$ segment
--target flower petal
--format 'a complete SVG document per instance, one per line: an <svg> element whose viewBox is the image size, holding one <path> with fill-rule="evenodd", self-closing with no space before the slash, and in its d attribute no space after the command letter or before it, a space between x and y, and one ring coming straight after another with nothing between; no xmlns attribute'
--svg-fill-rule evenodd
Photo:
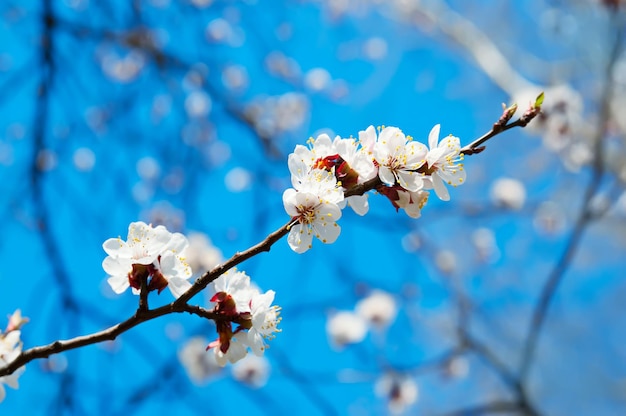
<svg viewBox="0 0 626 416"><path fill-rule="evenodd" d="M378 174L382 182L392 187L395 183L396 179L393 173L388 167L384 166L380 166Z"/></svg>
<svg viewBox="0 0 626 416"><path fill-rule="evenodd" d="M170 278L168 281L168 286L172 294L176 298L178 298L189 289L190 289L192 285L188 280L179 278Z"/></svg>
<svg viewBox="0 0 626 416"><path fill-rule="evenodd" d="M300 224L297 224L292 227L288 236L288 243L292 250L300 254L305 252L311 247L312 243L312 234L308 227L306 227Z"/></svg>
<svg viewBox="0 0 626 416"><path fill-rule="evenodd" d="M130 286L129 281L127 276L115 275L117 276L112 276L107 279L107 281L115 293L120 294L122 293Z"/></svg>
<svg viewBox="0 0 626 416"><path fill-rule="evenodd" d="M440 177L439 175L435 174L431 176L431 179L435 192L440 199L444 201L449 201L450 198L449 193L443 181Z"/></svg>
<svg viewBox="0 0 626 416"><path fill-rule="evenodd" d="M429 134L428 143L429 141L429 148L432 150L436 148L438 144L439 137L440 131L440 124L436 124L431 130Z"/></svg>
<svg viewBox="0 0 626 416"><path fill-rule="evenodd" d="M368 194L362 195L355 195L348 198L348 203L353 210L357 215L363 216L367 213L369 209Z"/></svg>

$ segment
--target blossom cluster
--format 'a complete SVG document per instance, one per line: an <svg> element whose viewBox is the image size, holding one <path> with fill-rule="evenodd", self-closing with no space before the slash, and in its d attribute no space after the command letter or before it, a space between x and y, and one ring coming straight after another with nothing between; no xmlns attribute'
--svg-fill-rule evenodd
<svg viewBox="0 0 626 416"><path fill-rule="evenodd" d="M0 367L4 367L12 362L21 354L22 350L21 332L19 328L29 320L27 318L23 318L20 310L16 310L9 318L9 322L4 332L0 331ZM18 388L18 379L25 368L21 367L12 374L0 377L0 403L4 400L6 392L3 385L5 384L14 389Z"/></svg>
<svg viewBox="0 0 626 416"><path fill-rule="evenodd" d="M406 135L397 127L384 127L377 130L372 126L358 133L358 139L337 137L333 140L326 134L321 134L315 139L309 139L308 146L298 145L288 159L292 188L286 190L283 195L284 208L293 220L287 242L295 252L302 253L311 248L313 235L324 243L333 243L340 234L340 226L336 223L342 216L342 210L347 204L359 215L364 215L369 211L368 194L352 193L346 197L346 192L377 177L380 183L374 189L380 194L388 198L397 211L401 208L412 218L420 217L422 209L428 200L429 190L433 190L440 199L447 201L451 198L445 184L456 186L464 183L466 175L462 162L463 158L459 138L450 135L439 142L440 125L435 125L430 132L427 146Z"/></svg>
<svg viewBox="0 0 626 416"><path fill-rule="evenodd" d="M125 241L120 238L110 238L103 243L103 248L108 255L102 263L104 270L109 274L108 283L115 292L119 294L131 287L134 294L139 294L143 281L148 291L158 290L158 294L168 286L174 296L178 297L192 286L188 279L192 276L191 269L180 254L188 247L188 240L180 233L171 233L162 225L154 227L143 222L134 222L129 225L127 240Z"/></svg>
<svg viewBox="0 0 626 416"><path fill-rule="evenodd" d="M210 343L206 349L213 349L216 361L220 366L224 366L228 362L234 363L245 357L249 349L257 356L262 356L267 346L264 340L274 338L274 333L280 331L277 327L280 322L280 307L272 304L276 293L272 289L262 294L256 287L251 284L250 279L244 272L234 271L228 271L213 282L213 288L215 292L210 301L215 303L213 311L218 317L216 323L218 339ZM233 330L233 323L238 326Z"/></svg>
<svg viewBox="0 0 626 416"><path fill-rule="evenodd" d="M192 276L191 267L187 264L184 255L189 254L197 257L193 250L189 250L189 243L186 237L179 233L171 233L163 226L153 227L143 222L130 223L126 242L119 237L106 240L102 246L108 255L103 262L103 268L110 276L107 281L116 293L122 293L130 286L135 294L140 294L142 287L149 292L155 290L159 293L167 287L177 299L192 286L188 279ZM233 363L245 357L249 348L256 356L262 356L267 346L264 340L273 338L274 332L278 332L277 326L280 321L279 315L280 307L271 305L275 295L274 291L261 292L251 284L250 279L244 272L232 272L225 273L213 282L214 295L209 300L214 303L213 312L215 316L218 338L205 349L214 349L216 362L223 367L229 361ZM237 326L233 331L233 324Z"/></svg>

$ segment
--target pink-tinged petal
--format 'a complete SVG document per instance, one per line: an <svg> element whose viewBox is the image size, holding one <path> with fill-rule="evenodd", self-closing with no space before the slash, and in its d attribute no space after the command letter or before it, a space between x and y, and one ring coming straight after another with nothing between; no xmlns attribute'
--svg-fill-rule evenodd
<svg viewBox="0 0 626 416"><path fill-rule="evenodd" d="M169 278L168 281L168 286L172 294L175 298L179 297L189 289L190 289L192 285L188 280L179 278Z"/></svg>
<svg viewBox="0 0 626 416"><path fill-rule="evenodd" d="M435 174L431 176L431 179L435 192L440 199L444 201L449 201L450 198L449 193L445 185L440 177L436 174Z"/></svg>
<svg viewBox="0 0 626 416"><path fill-rule="evenodd" d="M359 131L358 136L362 147L368 152L372 152L377 139L376 129L371 125L364 131Z"/></svg>
<svg viewBox="0 0 626 416"><path fill-rule="evenodd" d="M391 155L401 155L406 153L406 147L407 143L406 141L406 137L399 129L395 129L395 133L389 138L387 146Z"/></svg>
<svg viewBox="0 0 626 416"><path fill-rule="evenodd" d="M368 213L369 208L368 195L366 194L364 195L358 195L352 196L348 198L348 202L350 206L357 215L363 216Z"/></svg>
<svg viewBox="0 0 626 416"><path fill-rule="evenodd" d="M115 275L117 276L112 276L107 279L107 281L115 293L120 294L124 292L129 286L129 281L127 276Z"/></svg>
<svg viewBox="0 0 626 416"><path fill-rule="evenodd" d="M396 178L393 173L388 167L384 166L380 166L378 174L382 182L390 186L394 186Z"/></svg>
<svg viewBox="0 0 626 416"><path fill-rule="evenodd" d="M379 142L377 142L374 147L373 150L373 157L375 161L377 161L380 166L384 166L388 161L390 156L388 148L384 145Z"/></svg>
<svg viewBox="0 0 626 416"><path fill-rule="evenodd" d="M316 224L315 229L317 233L316 237L321 241L326 244L330 244L335 242L339 235L342 228L335 222L323 224Z"/></svg>
<svg viewBox="0 0 626 416"><path fill-rule="evenodd" d="M440 132L440 124L436 124L431 130L429 134L428 143L429 141L429 146L431 150L435 149L438 145L439 136Z"/></svg>

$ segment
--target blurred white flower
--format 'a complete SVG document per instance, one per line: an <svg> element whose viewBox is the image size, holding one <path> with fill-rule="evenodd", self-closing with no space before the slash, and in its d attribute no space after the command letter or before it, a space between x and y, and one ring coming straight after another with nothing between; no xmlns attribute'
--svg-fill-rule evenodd
<svg viewBox="0 0 626 416"><path fill-rule="evenodd" d="M439 142L440 125L436 124L431 130L429 134L429 145L430 149L426 157L426 176L424 176L424 185L425 189L434 189L436 194L442 200L447 201L451 198L445 184L446 183L452 186L457 186L463 184L466 178L466 172L462 164L463 157L460 153L461 147L459 138L450 135Z"/></svg>
<svg viewBox="0 0 626 416"><path fill-rule="evenodd" d="M543 234L552 235L558 235L565 229L566 223L566 219L563 208L553 201L545 201L536 209L533 223L536 229Z"/></svg>
<svg viewBox="0 0 626 416"><path fill-rule="evenodd" d="M515 210L520 210L524 205L526 198L526 190L522 182L516 179L501 177L494 181L490 189L490 196L494 205L505 208Z"/></svg>
<svg viewBox="0 0 626 416"><path fill-rule="evenodd" d="M470 368L470 364L467 358L457 355L448 360L445 364L444 371L445 376L448 377L459 379L465 378L469 374Z"/></svg>
<svg viewBox="0 0 626 416"><path fill-rule="evenodd" d="M178 358L190 379L197 385L207 382L210 377L220 372L222 368L216 363L215 354L207 354L206 348L209 340L198 336L190 338L178 352Z"/></svg>
<svg viewBox="0 0 626 416"><path fill-rule="evenodd" d="M329 85L332 79L330 73L326 69L322 68L314 68L308 71L307 71L304 77L304 83L307 88L314 92L324 91Z"/></svg>
<svg viewBox="0 0 626 416"><path fill-rule="evenodd" d="M257 388L262 387L266 384L269 377L270 367L268 360L264 357L260 357L253 355L249 355L235 364L232 369L233 377L237 380L252 387Z"/></svg>
<svg viewBox="0 0 626 416"><path fill-rule="evenodd" d="M223 261L222 253L220 249L213 245L210 239L206 234L199 232L190 232L187 236L189 244L185 251L181 254L192 269L198 273L203 273L212 269Z"/></svg>
<svg viewBox="0 0 626 416"><path fill-rule="evenodd" d="M445 274L451 274L456 270L457 266L457 258L453 251L447 250L440 250L436 255L435 260L435 264L440 271Z"/></svg>
<svg viewBox="0 0 626 416"><path fill-rule="evenodd" d="M388 293L380 290L374 290L365 298L356 303L356 313L371 325L378 328L385 327L392 323L396 316L397 312L397 306L394 297Z"/></svg>
<svg viewBox="0 0 626 416"><path fill-rule="evenodd" d="M389 412L393 414L399 414L404 412L412 405L417 402L419 395L419 389L417 384L411 377L388 373L384 375L376 382L375 389L377 396L387 400Z"/></svg>
<svg viewBox="0 0 626 416"><path fill-rule="evenodd" d="M500 257L500 253L497 244L494 232L487 228L477 228L472 234L471 238L480 260L486 262L495 262Z"/></svg>
<svg viewBox="0 0 626 416"><path fill-rule="evenodd" d="M346 311L342 311L336 313L327 320L326 330L332 344L339 348L340 348L346 345L360 342L364 339L367 333L367 325L365 320L360 316L352 312Z"/></svg>

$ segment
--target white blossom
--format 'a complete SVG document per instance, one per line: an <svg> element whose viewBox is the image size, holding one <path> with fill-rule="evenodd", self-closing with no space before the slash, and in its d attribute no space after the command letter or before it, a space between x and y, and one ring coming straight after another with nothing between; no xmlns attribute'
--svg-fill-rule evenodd
<svg viewBox="0 0 626 416"><path fill-rule="evenodd" d="M235 303L237 313L250 313L250 303L255 292L253 288L251 287L250 278L246 273L241 271L229 270L216 279L212 284L213 289L216 295L220 293L224 293L231 296Z"/></svg>
<svg viewBox="0 0 626 416"><path fill-rule="evenodd" d="M225 365L228 360L233 363L244 357L249 347L256 356L262 356L267 346L265 341L273 338L275 333L280 331L277 326L281 320L279 316L280 307L271 305L274 299L275 294L272 290L262 293L256 287L251 284L250 279L244 272L228 271L213 282L214 296L209 300L216 303L212 311L223 318L215 320L219 339L209 344L208 348L213 348L217 362L221 366Z"/></svg>
<svg viewBox="0 0 626 416"><path fill-rule="evenodd" d="M440 125L438 124L431 129L429 136L429 145L430 149L426 157L426 164L428 176L424 176L424 187L427 189L434 189L436 194L441 200L448 201L450 197L447 189L445 183L454 186L462 185L467 177L462 163L463 157L460 153L461 146L459 138L450 135L439 142Z"/></svg>
<svg viewBox="0 0 626 416"><path fill-rule="evenodd" d="M390 413L395 414L403 413L419 399L419 389L417 384L411 377L394 374L385 374L376 382L375 389L377 395L382 398L386 399Z"/></svg>
<svg viewBox="0 0 626 416"><path fill-rule="evenodd" d="M337 137L334 144L338 154L347 164L346 169L351 169L358 174L356 183L361 184L375 177L378 171L370 154L365 150L358 146L358 142L351 138L343 139ZM354 195L346 198L346 202L356 214L363 216L369 211L368 194L362 195ZM346 184L344 183L344 189Z"/></svg>
<svg viewBox="0 0 626 416"><path fill-rule="evenodd" d="M312 237L314 236L324 243L333 243L340 234L340 228L336 221L341 218L341 211L337 204L343 200L343 192L336 187L336 179L332 173L321 169L315 169L299 186L298 190L291 188L286 190L283 194L283 203L286 211L294 221L289 233L288 242L291 248L298 253L303 253L312 247Z"/></svg>
<svg viewBox="0 0 626 416"><path fill-rule="evenodd" d="M22 342L20 338L21 334L21 330L12 330L2 334L0 332L0 368L4 367L14 361L22 352ZM19 376L24 372L25 367L21 367L14 372L12 374L0 377L0 403L4 400L6 394L4 384L16 390L19 386L18 381Z"/></svg>
<svg viewBox="0 0 626 416"><path fill-rule="evenodd" d="M209 344L209 348L213 349L216 361L219 366L224 367L228 361L232 364L244 358L247 354L247 332L239 332L234 334L230 340L228 348L226 352L222 352L219 340Z"/></svg>
<svg viewBox="0 0 626 416"><path fill-rule="evenodd" d="M426 146L421 143L410 140L407 143L407 137L403 134L401 130L395 127L385 127L381 131L376 142L373 147L373 151L374 157L379 166L379 176L382 182L389 186L393 186L397 183L406 190L415 192L419 190L423 187L423 179L421 174L416 171L425 163L427 151Z"/></svg>
<svg viewBox="0 0 626 416"><path fill-rule="evenodd" d="M280 307L271 305L274 299L275 293L272 289L263 294L259 293L255 293L250 302L252 318L252 327L248 332L248 342L251 349L255 355L262 356L266 348L265 339L273 339L274 333L280 331L277 327L281 319L279 316Z"/></svg>
<svg viewBox="0 0 626 416"><path fill-rule="evenodd" d="M191 270L180 254L188 245L186 238L180 233L171 233L163 226L153 227L142 222L135 222L130 224L126 242L119 237L108 239L103 244L103 248L108 255L102 263L103 268L110 276L107 281L116 293L123 293L128 287L132 287L135 294L139 293L142 278L152 277L149 283L149 290L156 290L160 291L167 286L175 297L179 296L192 286L188 280L191 276Z"/></svg>
<svg viewBox="0 0 626 416"><path fill-rule="evenodd" d="M406 214L410 217L415 219L421 217L421 210L425 205L428 200L429 194L427 191L423 191L421 190L416 192L404 191L399 190L398 193L398 197L399 199L395 202L398 207L404 209Z"/></svg>

